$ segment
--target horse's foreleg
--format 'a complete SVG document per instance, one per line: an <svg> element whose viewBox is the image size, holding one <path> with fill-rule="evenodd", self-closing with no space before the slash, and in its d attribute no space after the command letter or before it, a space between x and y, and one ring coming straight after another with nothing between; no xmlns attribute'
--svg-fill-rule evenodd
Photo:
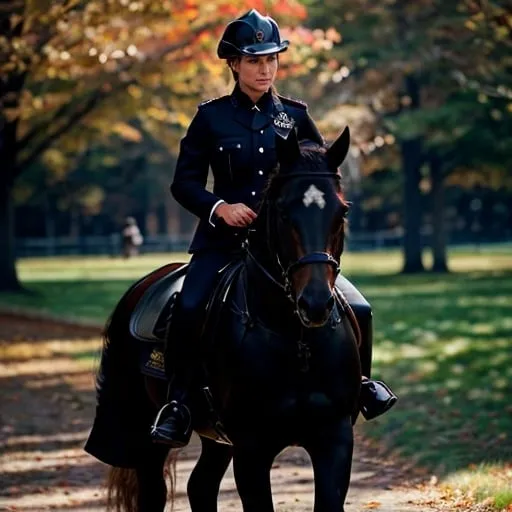
<svg viewBox="0 0 512 512"><path fill-rule="evenodd" d="M212 440L201 437L202 448L200 456L190 476L187 487L187 491L192 512L217 512L217 503L220 484L227 468L232 458L232 447L227 445L219 444Z"/></svg>
<svg viewBox="0 0 512 512"><path fill-rule="evenodd" d="M168 448L163 445L153 444L148 443L143 460L136 469L138 488L138 505L137 512L163 512L167 499L167 491L163 473L164 466L168 452Z"/></svg>
<svg viewBox="0 0 512 512"><path fill-rule="evenodd" d="M270 472L274 459L282 448L273 447L262 443L263 444L250 448L235 447L233 460L235 481L242 503L244 512L274 512L271 488Z"/></svg>
<svg viewBox="0 0 512 512"><path fill-rule="evenodd" d="M353 447L353 433L350 416L330 427L328 432L323 432L315 439L308 443L305 447L311 458L314 473L315 487L315 499L314 512L343 512L345 499L347 494L350 481Z"/></svg>

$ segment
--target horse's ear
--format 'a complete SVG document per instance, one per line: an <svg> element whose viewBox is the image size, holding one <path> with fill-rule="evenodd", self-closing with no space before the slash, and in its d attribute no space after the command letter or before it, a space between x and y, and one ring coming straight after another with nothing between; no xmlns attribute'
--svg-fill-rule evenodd
<svg viewBox="0 0 512 512"><path fill-rule="evenodd" d="M326 153L328 163L330 168L337 169L342 163L345 159L347 155L349 149L350 143L350 133L348 125L341 134L327 150Z"/></svg>
<svg viewBox="0 0 512 512"><path fill-rule="evenodd" d="M285 139L280 135L276 133L276 145L277 161L279 162L281 170L289 168L300 158L300 148L296 132L292 128Z"/></svg>

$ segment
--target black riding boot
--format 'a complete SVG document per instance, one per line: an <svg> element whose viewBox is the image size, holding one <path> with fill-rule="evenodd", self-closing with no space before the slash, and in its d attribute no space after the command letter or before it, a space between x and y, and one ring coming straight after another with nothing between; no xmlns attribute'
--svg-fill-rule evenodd
<svg viewBox="0 0 512 512"><path fill-rule="evenodd" d="M361 333L361 340L360 355L363 378L361 389L360 402L360 410L366 420L370 420L388 411L396 402L398 398L384 382L372 380L369 378L371 374L372 348L373 335L372 322L372 315L371 308L366 305L352 304L351 306L356 316Z"/></svg>
<svg viewBox="0 0 512 512"><path fill-rule="evenodd" d="M192 341L193 336L184 337L181 332L181 319L176 321L171 320L166 339L165 362L166 371L169 382L169 401L159 411L151 428L150 435L153 441L170 445L174 448L179 448L188 444L192 433L192 420L189 405L189 390L196 373L197 363L192 353L196 345ZM179 319L179 314L174 313L174 317Z"/></svg>
<svg viewBox="0 0 512 512"><path fill-rule="evenodd" d="M187 387L173 381L170 401L163 406L158 413L154 423L151 428L150 435L154 442L167 444L174 448L180 448L188 444L192 433L192 422L191 413L188 404L188 394Z"/></svg>

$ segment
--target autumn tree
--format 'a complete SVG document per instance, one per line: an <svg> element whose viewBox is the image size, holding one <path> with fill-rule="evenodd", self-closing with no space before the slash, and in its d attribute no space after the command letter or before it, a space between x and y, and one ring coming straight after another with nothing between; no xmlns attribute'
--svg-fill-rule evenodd
<svg viewBox="0 0 512 512"><path fill-rule="evenodd" d="M462 148L467 149L467 143L480 129L482 134L489 123L477 125L477 121L490 115L505 123L510 114L510 43L511 7L505 2L478 2L471 0L448 2L433 0L410 2L403 0L348 0L340 4L332 0L313 2L312 12L316 21L324 25L333 24L339 28L344 41L332 52L336 63L323 71L324 95L344 101L363 104L374 113L376 124L375 138L362 145L372 153L388 150L387 144L375 144L391 133L399 148L403 173L404 259L404 272L423 271L421 239L422 215L420 186L425 184L425 171L430 171L430 189L433 197L435 270L446 270L446 260L442 193L445 175L471 156L476 165L482 158L473 150L462 159ZM490 96L498 99L492 102L485 101ZM494 145L503 143L497 139Z"/></svg>
<svg viewBox="0 0 512 512"><path fill-rule="evenodd" d="M0 290L20 290L15 266L12 193L15 182L46 154L47 159L61 162L66 155L60 154L57 144L64 137L74 137L78 142L75 157L79 159L84 146L88 144L85 126L104 134L114 130L126 131L127 120L143 117L146 128L160 124L181 129L187 124L198 97L216 95L226 83L220 62L214 59L214 49L227 20L232 19L251 7L270 12L281 20L298 23L307 15L304 7L297 0L228 0L213 0L209 2L193 0L154 1L150 0L7 0L0 7L0 199ZM296 65L300 69L301 56L290 54L290 72ZM73 161L59 168L73 168ZM58 151L48 157L48 150Z"/></svg>

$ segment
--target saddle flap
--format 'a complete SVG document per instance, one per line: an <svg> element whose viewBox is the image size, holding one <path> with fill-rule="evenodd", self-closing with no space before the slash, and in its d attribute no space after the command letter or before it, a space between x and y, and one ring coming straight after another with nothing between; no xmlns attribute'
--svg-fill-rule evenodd
<svg viewBox="0 0 512 512"><path fill-rule="evenodd" d="M181 290L188 265L184 264L175 270L155 281L144 293L132 312L129 323L129 329L131 336L138 340L145 342L156 342L163 341L162 337L156 334L165 330L160 328L162 323L166 323L166 318L168 314L169 305L173 295Z"/></svg>
<svg viewBox="0 0 512 512"><path fill-rule="evenodd" d="M235 259L220 271L220 278L211 295L207 305L205 319L203 325L202 339L210 337L210 341L206 341L206 345L211 344L211 337L214 336L218 321L230 291L231 287L236 277L244 265L243 260L239 259Z"/></svg>

